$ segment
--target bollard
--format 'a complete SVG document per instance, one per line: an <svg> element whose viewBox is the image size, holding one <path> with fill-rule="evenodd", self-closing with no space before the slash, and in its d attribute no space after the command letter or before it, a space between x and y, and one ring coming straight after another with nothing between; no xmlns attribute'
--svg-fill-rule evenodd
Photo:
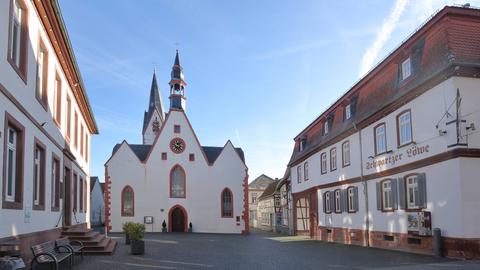
<svg viewBox="0 0 480 270"><path fill-rule="evenodd" d="M433 231L433 235L434 253L435 257L439 258L442 257L442 245L441 232L440 228L434 228Z"/></svg>

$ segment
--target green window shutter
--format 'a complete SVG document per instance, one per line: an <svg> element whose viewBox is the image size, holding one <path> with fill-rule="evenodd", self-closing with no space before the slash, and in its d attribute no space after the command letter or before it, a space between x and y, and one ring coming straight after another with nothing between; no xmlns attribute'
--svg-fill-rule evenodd
<svg viewBox="0 0 480 270"><path fill-rule="evenodd" d="M392 204L391 204L393 209L396 210L398 209L398 198L397 183L397 179L392 179L391 182L391 186L392 196L390 197L391 199Z"/></svg>
<svg viewBox="0 0 480 270"><path fill-rule="evenodd" d="M418 175L418 182L419 204L418 206L421 208L427 208L427 199L426 174L424 173L422 173Z"/></svg>
<svg viewBox="0 0 480 270"><path fill-rule="evenodd" d="M359 204L358 191L358 187L354 187L353 190L353 205L354 211L358 211L359 209Z"/></svg>
<svg viewBox="0 0 480 270"><path fill-rule="evenodd" d="M381 211L382 209L382 200L381 191L382 193L381 187L381 183L379 182L377 182L376 185L377 204L377 210Z"/></svg>
<svg viewBox="0 0 480 270"><path fill-rule="evenodd" d="M399 177L397 180L398 184L398 191L399 205L399 209L406 209L406 197L405 184L405 180L403 177Z"/></svg>

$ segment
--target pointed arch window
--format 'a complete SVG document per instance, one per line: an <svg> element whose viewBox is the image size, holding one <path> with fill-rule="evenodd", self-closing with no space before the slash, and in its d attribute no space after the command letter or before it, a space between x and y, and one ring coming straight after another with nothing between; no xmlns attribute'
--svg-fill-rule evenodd
<svg viewBox="0 0 480 270"><path fill-rule="evenodd" d="M183 168L179 165L177 165L171 170L170 177L170 197L173 198L185 198L186 196L185 188L186 178L185 172Z"/></svg>
<svg viewBox="0 0 480 270"><path fill-rule="evenodd" d="M121 210L122 212L122 216L134 216L134 193L133 189L129 186L127 186L123 188L121 196L122 198L122 206Z"/></svg>
<svg viewBox="0 0 480 270"><path fill-rule="evenodd" d="M229 188L225 188L222 192L221 196L222 202L222 217L233 217L233 195Z"/></svg>

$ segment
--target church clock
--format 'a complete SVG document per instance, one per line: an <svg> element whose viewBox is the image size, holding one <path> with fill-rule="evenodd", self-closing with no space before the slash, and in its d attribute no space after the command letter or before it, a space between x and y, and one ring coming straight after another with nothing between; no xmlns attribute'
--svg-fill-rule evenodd
<svg viewBox="0 0 480 270"><path fill-rule="evenodd" d="M172 139L170 143L170 148L173 152L178 154L183 152L185 149L185 141L182 139L177 137L177 138Z"/></svg>

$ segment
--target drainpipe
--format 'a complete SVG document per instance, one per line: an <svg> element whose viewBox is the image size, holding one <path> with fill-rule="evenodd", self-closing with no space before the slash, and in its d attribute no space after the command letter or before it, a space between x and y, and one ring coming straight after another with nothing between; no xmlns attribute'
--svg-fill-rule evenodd
<svg viewBox="0 0 480 270"><path fill-rule="evenodd" d="M355 130L359 133L359 137L360 157L360 161L361 165L360 166L361 172L360 179L363 184L364 189L365 201L366 221L365 219L366 227L366 242L368 248L370 246L369 239L369 226L370 222L369 217L369 207L368 192L368 188L366 179L364 178L363 165L363 156L362 137L361 130L358 129L355 122L353 122L353 126Z"/></svg>

